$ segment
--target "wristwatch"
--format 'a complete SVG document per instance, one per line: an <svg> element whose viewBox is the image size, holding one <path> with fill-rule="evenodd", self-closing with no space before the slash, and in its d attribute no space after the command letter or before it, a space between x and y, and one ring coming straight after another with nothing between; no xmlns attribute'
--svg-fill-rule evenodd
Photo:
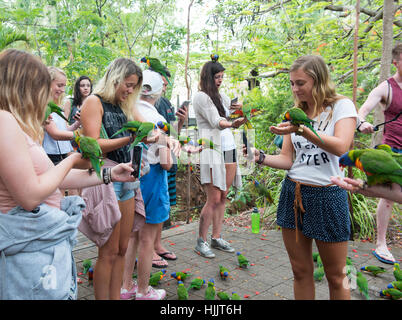
<svg viewBox="0 0 402 320"><path fill-rule="evenodd" d="M300 124L298 127L297 131L294 133L297 135L302 135L304 131L304 125Z"/></svg>
<svg viewBox="0 0 402 320"><path fill-rule="evenodd" d="M258 164L262 164L265 159L266 155L265 154L262 150L259 150L259 159L256 161Z"/></svg>

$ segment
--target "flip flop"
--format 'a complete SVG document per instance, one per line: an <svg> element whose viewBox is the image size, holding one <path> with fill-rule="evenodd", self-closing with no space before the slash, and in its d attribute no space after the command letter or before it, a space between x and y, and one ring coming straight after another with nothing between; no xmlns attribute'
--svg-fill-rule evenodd
<svg viewBox="0 0 402 320"><path fill-rule="evenodd" d="M176 260L177 258L177 257L173 252L167 251L168 252L160 253L155 253L158 255L163 258L167 260Z"/></svg>
<svg viewBox="0 0 402 320"><path fill-rule="evenodd" d="M161 257L158 259L152 259L152 267L156 268L160 268L161 269L166 268L168 267L168 263L162 258Z"/></svg>
<svg viewBox="0 0 402 320"><path fill-rule="evenodd" d="M397 261L395 261L388 259L385 258L380 256L375 250L372 250L372 254L381 262L382 262L386 264L392 264L392 265Z"/></svg>

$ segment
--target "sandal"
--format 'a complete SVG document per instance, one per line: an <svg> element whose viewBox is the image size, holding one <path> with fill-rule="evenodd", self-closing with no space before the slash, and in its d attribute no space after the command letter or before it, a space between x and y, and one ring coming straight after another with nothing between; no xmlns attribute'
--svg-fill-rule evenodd
<svg viewBox="0 0 402 320"><path fill-rule="evenodd" d="M162 268L166 268L168 267L168 263L162 258L160 256L158 260L158 258L152 259L152 267L157 268L164 269Z"/></svg>
<svg viewBox="0 0 402 320"><path fill-rule="evenodd" d="M388 264L394 264L396 262L393 257L392 254L385 252L380 254L374 250L373 249L372 253L379 261Z"/></svg>
<svg viewBox="0 0 402 320"><path fill-rule="evenodd" d="M158 255L163 258L167 260L176 260L177 258L177 257L173 252L167 251L168 252L159 253L155 253Z"/></svg>

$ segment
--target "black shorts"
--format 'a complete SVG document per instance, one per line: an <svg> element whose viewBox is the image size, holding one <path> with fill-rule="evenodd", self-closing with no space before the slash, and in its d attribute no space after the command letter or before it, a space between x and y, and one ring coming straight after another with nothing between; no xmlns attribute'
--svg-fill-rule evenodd
<svg viewBox="0 0 402 320"><path fill-rule="evenodd" d="M223 151L224 161L226 163L236 163L236 149L231 149L233 150Z"/></svg>
<svg viewBox="0 0 402 320"><path fill-rule="evenodd" d="M56 165L64 159L67 158L68 154L47 154L48 156L54 164L55 165Z"/></svg>

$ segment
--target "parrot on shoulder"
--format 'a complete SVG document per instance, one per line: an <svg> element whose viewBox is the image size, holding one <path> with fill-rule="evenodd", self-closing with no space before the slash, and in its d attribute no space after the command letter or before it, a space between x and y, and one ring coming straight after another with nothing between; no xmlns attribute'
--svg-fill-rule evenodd
<svg viewBox="0 0 402 320"><path fill-rule="evenodd" d="M215 286L214 279L210 279L208 282L208 285L205 291L205 300L215 300L215 293L216 291Z"/></svg>
<svg viewBox="0 0 402 320"><path fill-rule="evenodd" d="M375 276L376 276L381 273L385 273L386 271L387 270L382 267L370 265L368 266L364 266L360 268L360 270L365 271L371 273Z"/></svg>
<svg viewBox="0 0 402 320"><path fill-rule="evenodd" d="M198 278L193 279L191 282L189 287L188 288L189 291L192 287L193 288L197 290L200 290L205 283L205 280L201 278L198 277Z"/></svg>
<svg viewBox="0 0 402 320"><path fill-rule="evenodd" d="M361 294L362 293L364 295L367 300L369 300L368 287L368 282L367 280L362 273L358 271L356 274L357 275L356 279L356 283Z"/></svg>
<svg viewBox="0 0 402 320"><path fill-rule="evenodd" d="M389 289L381 290L380 292L380 296L383 297L389 297L393 300L398 300L402 298L402 291L396 290L398 289L390 288Z"/></svg>
<svg viewBox="0 0 402 320"><path fill-rule="evenodd" d="M183 282L182 281L178 281L178 285L177 290L178 300L188 300L188 291L186 287L185 287Z"/></svg>
<svg viewBox="0 0 402 320"><path fill-rule="evenodd" d="M230 296L228 295L229 294L223 291L221 291L217 293L218 298L221 300L230 300Z"/></svg>
<svg viewBox="0 0 402 320"><path fill-rule="evenodd" d="M226 280L229 275L229 270L223 266L221 265L219 265L219 273L222 280Z"/></svg>
<svg viewBox="0 0 402 320"><path fill-rule="evenodd" d="M166 73L166 68L159 60L159 59L146 56L140 59L141 63L146 63L152 70L160 74L165 77L169 84L171 85L169 78Z"/></svg>
<svg viewBox="0 0 402 320"><path fill-rule="evenodd" d="M367 177L367 184L371 186L376 184L380 184L392 182L402 185L402 168L394 158L387 151L376 149L361 149L359 150L355 149L347 152L339 158L339 167L354 166L365 173Z"/></svg>
<svg viewBox="0 0 402 320"><path fill-rule="evenodd" d="M308 128L320 139L322 143L324 143L320 136L318 134L314 129L312 125L310 124L314 122L315 121L309 118L308 118L304 111L301 108L295 107L289 109L285 112L283 120L284 122L289 121L294 125L304 125Z"/></svg>
<svg viewBox="0 0 402 320"><path fill-rule="evenodd" d="M249 264L250 265L248 260L239 252L237 252L238 260L239 266L242 268L247 268Z"/></svg>
<svg viewBox="0 0 402 320"><path fill-rule="evenodd" d="M400 269L399 263L394 263L393 274L396 280L398 281L402 281L402 271Z"/></svg>
<svg viewBox="0 0 402 320"><path fill-rule="evenodd" d="M154 130L155 126L153 123L149 122L142 122L138 129L136 133L136 137L134 141L130 146L129 150L130 150L145 138L146 138L151 131Z"/></svg>
<svg viewBox="0 0 402 320"><path fill-rule="evenodd" d="M129 121L125 123L121 129L114 133L111 137L112 138L119 134L120 133L128 130L129 131L133 133L137 132L142 123L142 122L133 120L135 121Z"/></svg>
<svg viewBox="0 0 402 320"><path fill-rule="evenodd" d="M54 101L50 101L47 105L45 115L45 121L47 120L50 114L54 112L55 113L57 114L67 122L69 122L68 121L64 115L63 116L63 112L64 110L53 102Z"/></svg>
<svg viewBox="0 0 402 320"><path fill-rule="evenodd" d="M161 271L156 272L152 274L151 275L149 281L149 285L154 286L158 285L160 281L161 280L162 280L166 273L166 269L162 269Z"/></svg>
<svg viewBox="0 0 402 320"><path fill-rule="evenodd" d="M254 180L253 184L259 195L264 197L265 200L272 204L273 203L273 199L267 187L260 183L256 180Z"/></svg>
<svg viewBox="0 0 402 320"><path fill-rule="evenodd" d="M101 179L100 171L101 167L104 163L102 159L103 156L102 151L96 139L86 136L80 135L77 131L74 136L74 139L77 144L79 148L80 153L82 154L82 158L89 159L93 168L100 179Z"/></svg>

